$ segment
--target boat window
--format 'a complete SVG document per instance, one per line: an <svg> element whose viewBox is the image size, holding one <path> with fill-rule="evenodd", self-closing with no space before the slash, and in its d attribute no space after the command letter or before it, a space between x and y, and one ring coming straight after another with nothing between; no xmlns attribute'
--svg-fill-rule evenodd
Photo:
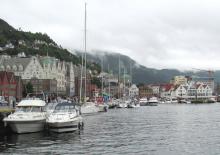
<svg viewBox="0 0 220 155"><path fill-rule="evenodd" d="M16 110L16 112L30 112L31 111L31 107L18 107Z"/></svg>
<svg viewBox="0 0 220 155"><path fill-rule="evenodd" d="M41 112L41 108L39 107L32 107L32 110L30 111L35 112Z"/></svg>
<svg viewBox="0 0 220 155"><path fill-rule="evenodd" d="M56 106L55 110L53 111L56 112L69 112L73 110L75 108L72 106L66 105L64 106Z"/></svg>

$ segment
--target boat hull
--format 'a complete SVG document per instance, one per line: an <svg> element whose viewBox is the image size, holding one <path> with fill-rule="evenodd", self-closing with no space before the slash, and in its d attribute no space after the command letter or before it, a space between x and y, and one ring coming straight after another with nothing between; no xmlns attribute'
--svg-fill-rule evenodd
<svg viewBox="0 0 220 155"><path fill-rule="evenodd" d="M21 134L22 133L31 133L43 131L45 126L45 120L40 120L36 121L11 121L6 123L9 124L10 127L13 132Z"/></svg>
<svg viewBox="0 0 220 155"><path fill-rule="evenodd" d="M148 102L140 102L140 104L139 102L140 106L147 106L148 104Z"/></svg>
<svg viewBox="0 0 220 155"><path fill-rule="evenodd" d="M47 124L49 128L49 130L55 132L59 133L66 132L71 132L75 131L79 129L83 126L83 122L79 120L74 120L76 121L59 122L48 122Z"/></svg>
<svg viewBox="0 0 220 155"><path fill-rule="evenodd" d="M94 106L95 107L81 107L81 114L86 115L93 114L99 112L99 108Z"/></svg>
<svg viewBox="0 0 220 155"><path fill-rule="evenodd" d="M158 104L158 102L150 102L145 106L157 106Z"/></svg>
<svg viewBox="0 0 220 155"><path fill-rule="evenodd" d="M106 105L98 105L99 111L97 112L107 112L108 108Z"/></svg>

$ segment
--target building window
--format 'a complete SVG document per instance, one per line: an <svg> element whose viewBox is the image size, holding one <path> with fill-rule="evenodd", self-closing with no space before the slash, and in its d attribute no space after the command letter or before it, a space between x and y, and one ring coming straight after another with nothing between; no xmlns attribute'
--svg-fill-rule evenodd
<svg viewBox="0 0 220 155"><path fill-rule="evenodd" d="M0 68L2 71L5 70L5 66L4 68L3 64Z"/></svg>
<svg viewBox="0 0 220 155"><path fill-rule="evenodd" d="M11 67L8 65L7 64L6 70L11 70Z"/></svg>
<svg viewBox="0 0 220 155"><path fill-rule="evenodd" d="M17 71L17 66L15 65L13 65L13 71Z"/></svg>
<svg viewBox="0 0 220 155"><path fill-rule="evenodd" d="M19 65L19 71L23 71L23 66L21 65Z"/></svg>

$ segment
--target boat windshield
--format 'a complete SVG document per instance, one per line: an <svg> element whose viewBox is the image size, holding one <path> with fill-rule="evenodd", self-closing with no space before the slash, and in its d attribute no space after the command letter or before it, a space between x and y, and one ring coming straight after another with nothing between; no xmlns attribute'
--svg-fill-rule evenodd
<svg viewBox="0 0 220 155"><path fill-rule="evenodd" d="M50 103L48 103L46 107L46 110L52 110L56 107L57 103L58 102L53 102L55 103L52 102Z"/></svg>
<svg viewBox="0 0 220 155"><path fill-rule="evenodd" d="M54 112L54 113L61 112L69 112L73 111L74 107L73 105L64 105L62 106L56 106Z"/></svg>
<svg viewBox="0 0 220 155"><path fill-rule="evenodd" d="M30 107L27 106L23 107L18 107L16 108L16 112L41 112L42 111L42 107Z"/></svg>
<svg viewBox="0 0 220 155"><path fill-rule="evenodd" d="M27 107L18 107L16 108L16 112L30 112L31 111L31 107L25 106Z"/></svg>

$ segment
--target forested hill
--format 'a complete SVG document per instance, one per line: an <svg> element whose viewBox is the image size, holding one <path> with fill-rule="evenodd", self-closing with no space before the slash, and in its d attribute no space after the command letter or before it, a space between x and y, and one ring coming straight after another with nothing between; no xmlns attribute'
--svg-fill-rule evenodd
<svg viewBox="0 0 220 155"><path fill-rule="evenodd" d="M20 29L16 29L14 28L6 22L4 20L0 19L0 54L3 54L16 55L19 53L24 52L27 56L32 55L39 55L44 56L48 55L68 62L73 62L73 64L77 64L75 65L81 64L81 60L80 56L75 56L77 55L73 54L66 49L65 49L58 45L46 34L40 33L41 32L35 33L29 32L25 32ZM88 63L88 67L92 70L97 70L97 72L100 72L100 66L95 63L89 64Z"/></svg>

